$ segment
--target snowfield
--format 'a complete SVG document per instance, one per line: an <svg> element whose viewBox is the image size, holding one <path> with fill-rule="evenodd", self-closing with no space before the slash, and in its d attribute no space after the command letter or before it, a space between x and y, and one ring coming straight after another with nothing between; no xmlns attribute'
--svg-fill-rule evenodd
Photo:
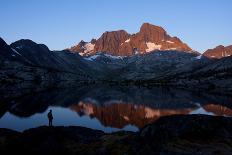
<svg viewBox="0 0 232 155"><path fill-rule="evenodd" d="M163 45L158 45L154 43L150 42L147 42L146 44L148 48L147 47L146 52L150 52L156 50L160 50L162 46Z"/></svg>

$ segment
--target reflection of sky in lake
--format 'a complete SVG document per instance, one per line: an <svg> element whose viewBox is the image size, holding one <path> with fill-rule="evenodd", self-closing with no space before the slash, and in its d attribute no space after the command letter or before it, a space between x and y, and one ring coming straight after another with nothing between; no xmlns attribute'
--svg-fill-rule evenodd
<svg viewBox="0 0 232 155"><path fill-rule="evenodd" d="M121 130L130 131L137 131L146 125L155 121L164 116L176 115L201 114L223 116L232 116L232 110L231 105L232 101L232 97L203 94L198 94L178 89L154 87L155 88L150 89L134 87L115 87L101 86L96 85L94 88L84 87L75 87L71 89L67 89L48 91L32 94L28 94L17 98L11 97L9 101L5 103L5 101L0 98L1 107L0 112L0 128L7 128L20 131L48 124L47 114L50 109L52 109L54 118L53 123L54 126L79 126L101 130L107 132L112 132Z"/></svg>
<svg viewBox="0 0 232 155"><path fill-rule="evenodd" d="M113 127L109 125L103 125L101 121L97 116L92 117L87 113L80 116L77 112L87 111L81 106L85 105L85 107L91 108L91 112L94 114L93 108L98 109L103 109L107 112L108 109L106 107L113 107L113 111L116 107L116 113L110 115L106 115L101 111L102 119L110 120L103 117L111 117L115 120L121 121L119 117L123 114L123 111L127 110L124 105L120 112L120 107L114 104L103 107L99 107L94 104L87 104L88 106L82 103L80 104L73 105L69 108L65 108L61 107L53 106L48 107L46 111L42 113L37 113L29 117L19 117L7 112L4 115L0 120L0 128L7 128L15 130L22 131L26 129L46 125L48 124L47 115L48 111L52 108L54 118L53 123L54 126L80 126L95 129L101 130L105 132L113 132L122 130L129 131L138 131L138 127L132 124L137 121L133 122L127 121L134 118L122 116L128 123L121 128ZM212 112L221 112L217 115L229 116L227 115L232 116L232 110L228 108L224 108L220 106L216 105L208 105L205 107L201 107L198 103L196 108L184 109L153 109L148 107L136 106L132 105L132 107L138 107L134 110L139 110L138 113L133 113L131 117L139 118L148 116L148 113L143 113L139 117L133 114L141 114L140 111L145 109L145 112L149 112L152 117L154 117L153 121L159 117L167 115L180 114L197 114L216 115ZM80 111L77 109L73 109L73 107L78 107ZM130 104L124 104L127 106ZM112 125L112 122L108 123ZM149 111L146 110L149 108ZM140 107L140 109L137 108Z"/></svg>

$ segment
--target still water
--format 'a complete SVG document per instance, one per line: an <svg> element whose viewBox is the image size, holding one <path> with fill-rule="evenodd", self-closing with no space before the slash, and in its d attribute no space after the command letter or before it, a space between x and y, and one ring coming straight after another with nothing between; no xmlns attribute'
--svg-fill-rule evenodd
<svg viewBox="0 0 232 155"><path fill-rule="evenodd" d="M52 109L54 118L53 123L54 126L81 126L101 130L108 133L122 130L129 131L136 131L148 124L155 121L161 117L180 114L186 115L195 114L201 114L231 117L232 115L232 98L230 97L214 95L210 95L204 92L196 93L170 88L154 88L124 87L96 86L79 86L81 87L73 88L59 89L24 95L15 97L14 94L7 99L1 99L0 128L7 128L20 131L48 124L47 114L50 109Z"/></svg>

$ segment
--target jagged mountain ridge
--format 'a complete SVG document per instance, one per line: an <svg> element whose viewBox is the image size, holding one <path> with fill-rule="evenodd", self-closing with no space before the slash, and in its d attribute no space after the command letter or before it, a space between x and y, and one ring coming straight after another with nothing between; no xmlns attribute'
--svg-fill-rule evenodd
<svg viewBox="0 0 232 155"><path fill-rule="evenodd" d="M151 52L157 50L172 50L185 52L190 53L197 53L191 49L188 45L182 42L179 38L168 35L166 31L161 27L153 25L148 23L144 23L141 27L139 32L135 34L130 34L123 30L114 31L108 32L103 33L99 39L88 42L81 41L78 45L74 46L69 49L72 52L76 52L83 56L90 56L95 54L98 52L104 52L111 55L118 56L130 56L136 54L143 54Z"/></svg>

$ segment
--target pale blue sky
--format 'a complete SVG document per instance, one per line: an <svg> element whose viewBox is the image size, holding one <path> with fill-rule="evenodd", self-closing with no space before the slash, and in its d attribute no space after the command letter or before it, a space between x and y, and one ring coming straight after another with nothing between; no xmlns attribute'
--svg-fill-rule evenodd
<svg viewBox="0 0 232 155"><path fill-rule="evenodd" d="M145 0L60 0L0 0L0 17L1 21L0 26L0 36L9 43L22 38L28 38L38 43L43 43L53 50L58 50L66 48L76 44L81 40L89 41L93 38L98 38L103 32L121 29L124 29L130 33L137 33L142 23L147 22L156 25L162 26L171 36L177 36L192 48L201 52L209 48L212 48L220 44L224 45L228 45L232 44L232 0Z"/></svg>

